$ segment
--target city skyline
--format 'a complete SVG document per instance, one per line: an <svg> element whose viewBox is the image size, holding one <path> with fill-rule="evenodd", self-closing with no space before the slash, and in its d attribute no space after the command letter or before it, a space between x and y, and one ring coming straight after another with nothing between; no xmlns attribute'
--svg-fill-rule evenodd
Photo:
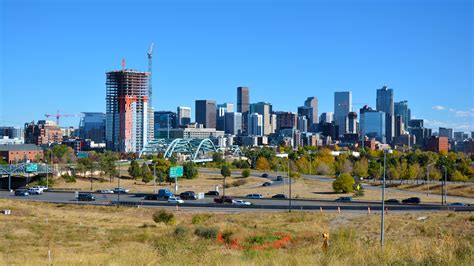
<svg viewBox="0 0 474 266"><path fill-rule="evenodd" d="M353 110L360 110L362 102L376 108L376 90L385 85L394 89L394 102L407 100L414 118L425 118L425 125L436 130L441 126L469 132L474 130L474 120L472 70L472 55L472 38L470 34L472 17L469 8L470 3L455 1L458 5L449 5L444 1L427 4L397 4L395 8L387 2L385 7L367 4L353 5L349 3L325 4L321 2L314 4L303 2L290 6L282 2L273 7L263 16L271 20L265 22L256 15L267 6L262 2L225 5L207 2L196 9L212 16L207 20L199 21L194 34L185 27L195 15L191 11L169 3L150 6L150 11L140 11L146 13L171 11L165 18L191 16L185 21L174 26L179 35L163 29L149 33L142 30L134 42L110 40L98 37L108 24L99 15L108 5L82 5L74 15L75 4L38 4L33 1L5 2L1 5L4 18L1 28L4 41L0 71L2 75L1 92L0 125L22 126L32 120L45 119L44 113L62 112L76 114L82 112L105 112L105 72L121 69L121 58L126 57L126 68L147 71L147 51L151 42L155 42L153 80L153 102L155 110L176 110L176 106L194 106L194 101L202 98L215 100L217 104L228 102L236 103L235 87L246 86L251 90L250 103L271 102L274 111L295 111L307 97L317 96L319 113L333 112L334 91L351 91L353 96ZM377 10L396 15L403 11L409 11L399 26L392 25L393 21L380 23L395 34L389 38L386 34L374 31L370 24L384 17L372 14ZM326 27L317 27L332 20L313 18L312 12L319 14L326 10L337 18L348 15L345 20ZM222 26L212 24L213 20L243 10L248 22L238 23L224 18ZM233 45L229 34L215 34L226 28L254 42ZM347 30L346 24L352 20L358 26L369 27L359 35ZM135 12L139 6L123 4L112 8L117 14L123 14L128 7ZM414 30L406 32L415 15L421 15L423 23ZM79 126L79 117L61 119L61 126ZM277 23L291 41L278 38L278 33L267 23ZM64 35L63 39L47 48L47 38L60 33ZM291 20L287 28L278 19L286 6L291 12L283 17ZM338 45L339 49L327 49L341 40L343 33L352 45ZM87 31L76 25L86 12L92 19L84 24ZM150 23L150 27L167 24L161 19L143 19ZM355 11L370 8L370 16L365 20ZM77 77L61 74L73 70L85 72ZM378 37L385 42L386 50L373 43ZM75 26L74 34L60 31L70 25ZM139 21L123 26L129 28L138 27ZM213 6L221 15L205 9ZM20 78L26 73L35 77L30 79ZM208 42L200 34L211 34ZM82 36L86 36L85 41L74 44ZM50 7L49 16L40 15ZM196 42L180 43L196 37ZM54 23L61 20L67 25L61 26ZM266 38L258 38L257 33L263 33ZM320 33L319 38L306 36ZM16 104L17 99L22 99L23 105ZM345 9L356 8L353 14ZM362 50L359 57L354 49ZM74 98L70 96L71 91L78 95ZM417 40L417 45L410 42L413 38ZM38 27L33 27L33 22L39 22ZM86 7L93 7L89 14ZM185 76L185 82L178 76ZM27 44L34 38L32 45ZM313 63L316 58L322 59Z"/></svg>

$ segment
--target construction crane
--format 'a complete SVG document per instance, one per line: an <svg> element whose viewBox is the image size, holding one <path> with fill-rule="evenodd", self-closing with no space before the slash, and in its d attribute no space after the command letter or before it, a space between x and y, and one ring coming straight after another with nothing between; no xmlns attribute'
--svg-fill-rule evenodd
<svg viewBox="0 0 474 266"><path fill-rule="evenodd" d="M149 81L149 106L152 106L152 55L154 43L152 42L149 49L147 53L148 57L148 63Z"/></svg>
<svg viewBox="0 0 474 266"><path fill-rule="evenodd" d="M45 114L46 119L47 118L51 117L55 117L56 119L56 124L59 125L59 118L62 117L70 117L79 116L75 114L63 114L59 112L59 109L56 114Z"/></svg>

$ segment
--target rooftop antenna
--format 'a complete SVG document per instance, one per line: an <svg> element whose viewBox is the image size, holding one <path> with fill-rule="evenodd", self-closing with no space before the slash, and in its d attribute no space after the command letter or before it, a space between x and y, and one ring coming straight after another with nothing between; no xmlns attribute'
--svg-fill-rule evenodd
<svg viewBox="0 0 474 266"><path fill-rule="evenodd" d="M149 81L149 85L148 83L149 91L148 89L149 95L149 105L152 106L152 56L154 43L152 42L149 49L147 53L148 57L148 63Z"/></svg>
<svg viewBox="0 0 474 266"><path fill-rule="evenodd" d="M125 70L125 58L123 58L122 61L122 70Z"/></svg>

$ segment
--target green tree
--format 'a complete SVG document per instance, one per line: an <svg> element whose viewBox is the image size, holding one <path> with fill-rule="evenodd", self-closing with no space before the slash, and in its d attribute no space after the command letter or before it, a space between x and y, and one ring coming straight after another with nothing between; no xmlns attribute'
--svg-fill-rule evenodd
<svg viewBox="0 0 474 266"><path fill-rule="evenodd" d="M132 160L130 164L130 166L128 170L129 175L134 179L136 179L140 177L141 175L141 170L139 165L137 161L136 160Z"/></svg>
<svg viewBox="0 0 474 266"><path fill-rule="evenodd" d="M394 166L390 166L386 171L386 178L390 179L391 180L399 180L400 178L400 172L398 168Z"/></svg>
<svg viewBox="0 0 474 266"><path fill-rule="evenodd" d="M429 169L429 178L430 180L439 181L442 177L441 173L438 169L434 168L430 168L432 169Z"/></svg>
<svg viewBox="0 0 474 266"><path fill-rule="evenodd" d="M346 173L339 175L333 183L332 186L333 186L333 190L338 193L347 193L352 192L354 188L353 187L355 183L353 177Z"/></svg>
<svg viewBox="0 0 474 266"><path fill-rule="evenodd" d="M215 152L215 154L214 152L212 156L213 162L220 164L218 163L223 163L224 161L224 159L222 153L218 152Z"/></svg>
<svg viewBox="0 0 474 266"><path fill-rule="evenodd" d="M454 171L451 177L451 181L460 182L466 182L468 180L467 176L466 176L459 171L457 170L455 171Z"/></svg>
<svg viewBox="0 0 474 266"><path fill-rule="evenodd" d="M244 169L242 172L242 177L246 178L250 176L250 170L248 169Z"/></svg>
<svg viewBox="0 0 474 266"><path fill-rule="evenodd" d="M256 162L256 169L259 170L270 170L270 164L269 164L267 159L264 157L259 157Z"/></svg>
<svg viewBox="0 0 474 266"><path fill-rule="evenodd" d="M231 176L231 172L230 168L227 164L223 164L221 168L221 174L223 177L223 196L225 196L225 190L226 182L226 178Z"/></svg>
<svg viewBox="0 0 474 266"><path fill-rule="evenodd" d="M95 165L90 158L86 157L84 158L80 158L77 163L80 169L82 169L84 172L84 177L86 177L86 173L88 172L90 173L89 177L91 185L91 191L92 189L93 173L96 167L95 166Z"/></svg>
<svg viewBox="0 0 474 266"><path fill-rule="evenodd" d="M58 145L55 145L51 150L53 156L57 159L59 163L61 163L65 161L66 154L68 153L68 148L66 145L62 144Z"/></svg>
<svg viewBox="0 0 474 266"><path fill-rule="evenodd" d="M367 177L368 175L368 162L366 158L361 158L361 159L357 161L354 163L353 172L355 176L360 177Z"/></svg>
<svg viewBox="0 0 474 266"><path fill-rule="evenodd" d="M382 174L382 167L380 163L374 160L371 160L369 164L369 166L368 173L371 178L376 179L380 178Z"/></svg>
<svg viewBox="0 0 474 266"><path fill-rule="evenodd" d="M185 162L183 165L183 177L187 179L192 179L198 176L198 171L196 166L195 163L191 162Z"/></svg>
<svg viewBox="0 0 474 266"><path fill-rule="evenodd" d="M151 171L150 170L149 166L145 163L143 163L141 169L140 169L142 181L146 184L153 180L153 175Z"/></svg>
<svg viewBox="0 0 474 266"><path fill-rule="evenodd" d="M114 176L118 175L117 167L116 166L116 162L118 159L118 157L116 153L110 151L106 151L106 152L99 156L99 166L101 170L105 175L109 175L109 179L111 183L112 182Z"/></svg>

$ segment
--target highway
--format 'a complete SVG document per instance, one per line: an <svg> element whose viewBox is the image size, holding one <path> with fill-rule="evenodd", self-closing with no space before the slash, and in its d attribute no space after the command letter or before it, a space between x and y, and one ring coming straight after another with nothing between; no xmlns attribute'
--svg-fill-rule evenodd
<svg viewBox="0 0 474 266"><path fill-rule="evenodd" d="M280 210L287 210L289 201L286 199L244 199L251 202L252 206L242 206L231 204L217 204L213 202L213 197L207 197L203 199L185 201L185 204L178 204L182 207L205 211L218 211L224 209L230 211L242 211L269 210L273 211ZM117 205L118 199L118 194L101 194L93 193L96 197L96 201L88 202L80 202L76 201L74 192L46 192L42 195L32 195L24 197L16 196L12 193L7 191L0 191L0 198L5 199L35 201L57 203L81 204L104 205ZM297 210L320 211L335 211L339 210L344 211L367 212L368 206L373 211L381 211L381 203L373 201L339 202L319 200L308 200L294 199L292 202L292 209ZM445 206L425 204L415 205L385 204L389 211L407 212L451 210L464 211L474 211L474 207ZM167 203L166 201L144 200L144 194L120 194L120 204L125 206L158 207L175 207L175 204ZM244 198L234 198L238 200Z"/></svg>

